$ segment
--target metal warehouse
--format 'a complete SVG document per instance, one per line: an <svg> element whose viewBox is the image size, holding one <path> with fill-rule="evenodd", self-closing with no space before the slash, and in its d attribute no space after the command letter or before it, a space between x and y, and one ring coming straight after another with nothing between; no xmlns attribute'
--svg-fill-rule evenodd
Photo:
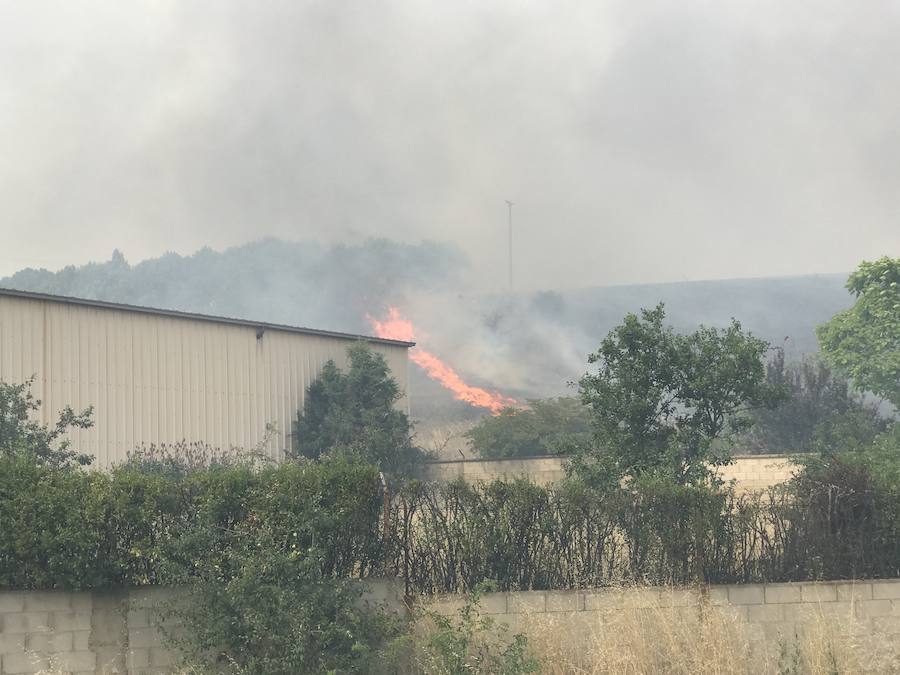
<svg viewBox="0 0 900 675"><path fill-rule="evenodd" d="M66 404L78 410L94 406L94 428L71 433L72 447L95 457L95 466L107 467L124 459L131 449L152 443L205 442L218 449L255 447L265 436L267 423L275 424L276 433L267 444L266 453L279 460L289 446L292 421L303 405L306 389L329 359L341 367L346 367L346 350L354 341L365 340L375 351L383 355L402 391L408 390L407 350L413 343L295 327L10 290L0 289L0 380L19 383L34 375L33 394L42 401L41 421L51 423ZM398 404L408 409L407 397Z"/></svg>

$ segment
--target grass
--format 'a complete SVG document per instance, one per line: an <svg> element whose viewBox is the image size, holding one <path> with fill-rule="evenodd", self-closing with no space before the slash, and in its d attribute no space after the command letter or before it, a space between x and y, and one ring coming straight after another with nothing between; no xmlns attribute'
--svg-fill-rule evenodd
<svg viewBox="0 0 900 675"><path fill-rule="evenodd" d="M515 627L528 637L530 650L542 662L542 672L552 675L647 675L661 673L680 675L756 675L762 673L777 675L831 675L855 673L900 673L900 645L893 644L888 636L871 634L856 623L852 607L845 615L824 612L822 606L812 605L802 621L771 624L751 623L746 620L746 608L673 603L665 590L654 601L628 608L629 594L641 591L623 589L625 607L589 612L524 614Z"/></svg>

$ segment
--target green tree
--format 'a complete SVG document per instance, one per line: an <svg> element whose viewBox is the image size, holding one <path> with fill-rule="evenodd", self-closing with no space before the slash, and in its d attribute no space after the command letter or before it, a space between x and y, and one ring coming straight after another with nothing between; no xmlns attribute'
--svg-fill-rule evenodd
<svg viewBox="0 0 900 675"><path fill-rule="evenodd" d="M507 408L498 415L485 417L465 434L471 447L485 458L501 458L524 457L552 454L566 454L574 452L576 448L589 444L592 437L590 410L576 397L560 397L556 398L529 400L527 408Z"/></svg>
<svg viewBox="0 0 900 675"><path fill-rule="evenodd" d="M13 384L0 381L0 455L9 457L24 456L32 459L38 463L52 466L89 465L94 458L71 449L70 440L64 437L73 429L86 429L92 427L92 407L77 413L69 406L64 407L54 425L45 425L33 419L40 411L43 402L33 396L32 389L34 377L23 383Z"/></svg>
<svg viewBox="0 0 900 675"><path fill-rule="evenodd" d="M818 357L810 357L796 363L786 363L783 350L778 350L767 365L767 380L770 385L785 388L789 397L775 409L760 408L750 413L754 425L737 441L741 450L752 452L795 453L824 452L850 450L870 445L877 436L888 429L889 421L880 414L878 405L864 400L860 395L854 392L847 380L837 375Z"/></svg>
<svg viewBox="0 0 900 675"><path fill-rule="evenodd" d="M870 391L888 400L900 409L900 258L883 257L873 262L863 262L848 280L846 287L857 299L851 308L837 314L828 322L818 327L817 334L824 359L840 372L849 377L858 389Z"/></svg>
<svg viewBox="0 0 900 675"><path fill-rule="evenodd" d="M293 456L317 460L324 457L342 457L361 460L377 466L386 473L394 476L406 474L420 453L412 444L410 423L407 415L394 406L402 394L383 357L372 351L366 344L360 343L348 348L350 367L346 373L342 372L332 360L326 363L320 376L307 390L303 410L299 412L293 428Z"/></svg>
<svg viewBox="0 0 900 675"><path fill-rule="evenodd" d="M767 383L762 359L770 344L742 331L740 323L734 320L726 329L701 327L692 334L680 335L664 324L665 308L661 303L654 309L626 315L624 322L609 333L589 360L598 370L586 374L579 380L583 402L592 408L595 432L595 445L575 459L574 471L591 472L594 479L617 481L626 476L660 475L681 484L701 482L710 476L709 467L731 462L729 445L717 441L728 431L742 431L751 421L742 413L756 407L773 405L783 398L783 390Z"/></svg>

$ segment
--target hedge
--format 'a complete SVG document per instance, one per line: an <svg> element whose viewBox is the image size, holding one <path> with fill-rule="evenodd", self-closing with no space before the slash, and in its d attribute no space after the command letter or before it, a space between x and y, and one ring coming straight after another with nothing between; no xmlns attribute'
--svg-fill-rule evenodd
<svg viewBox="0 0 900 675"><path fill-rule="evenodd" d="M321 574L328 578L397 577L405 581L410 594L461 591L493 578L501 589L580 588L624 581L666 583L776 581L900 576L900 495L878 487L862 467L835 462L806 473L794 484L756 496L737 496L730 491L644 480L624 489L598 492L572 480L548 489L520 481L479 484L408 482L388 495L376 468L343 463L214 466L190 471L171 466L142 464L119 467L110 473L40 466L23 459L0 459L0 589L83 589L179 583L209 565L214 554L240 547L247 532L264 526L272 545L299 557L312 557ZM229 556L217 556L226 568Z"/></svg>

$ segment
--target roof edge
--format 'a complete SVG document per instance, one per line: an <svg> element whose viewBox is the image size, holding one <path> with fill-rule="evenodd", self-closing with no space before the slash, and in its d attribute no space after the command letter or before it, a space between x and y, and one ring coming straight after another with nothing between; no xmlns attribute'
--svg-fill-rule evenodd
<svg viewBox="0 0 900 675"><path fill-rule="evenodd" d="M160 316L255 328L267 329L314 336L368 342L410 348L415 346L415 342L397 340L365 335L317 329L236 318L120 303L58 295L0 287L0 297L14 297L31 300L53 302L102 309L116 310Z"/></svg>

